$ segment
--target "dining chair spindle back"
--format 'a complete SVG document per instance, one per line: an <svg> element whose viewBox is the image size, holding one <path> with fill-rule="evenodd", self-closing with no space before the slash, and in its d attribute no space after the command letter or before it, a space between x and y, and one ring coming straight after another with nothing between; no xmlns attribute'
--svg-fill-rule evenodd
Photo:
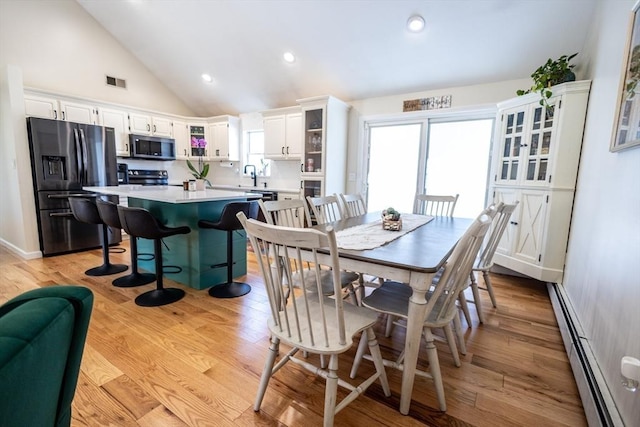
<svg viewBox="0 0 640 427"><path fill-rule="evenodd" d="M414 206L413 213L424 215L437 216L444 216L453 217L459 194L452 195L440 195L416 194L414 201Z"/></svg>

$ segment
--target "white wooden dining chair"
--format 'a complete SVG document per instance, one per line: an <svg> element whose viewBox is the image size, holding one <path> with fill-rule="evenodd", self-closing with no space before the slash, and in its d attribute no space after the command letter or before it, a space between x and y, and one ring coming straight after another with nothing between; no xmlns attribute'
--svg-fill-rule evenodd
<svg viewBox="0 0 640 427"><path fill-rule="evenodd" d="M360 194L344 194L340 193L338 196L340 203L341 201L342 215L343 218L349 218L357 216L363 215L367 212L365 205L364 200Z"/></svg>
<svg viewBox="0 0 640 427"><path fill-rule="evenodd" d="M270 316L267 322L271 337L271 342L254 405L254 410L259 411L270 380L287 362L292 362L325 379L324 426L333 426L335 415L366 390L377 379L380 383L386 397L391 395L380 350L372 327L376 322L378 313L367 308L345 303L341 298L327 298L321 290L320 269L322 264L331 271L334 293L339 293L341 289L339 272L340 268L335 233L331 227L325 232L313 229L299 229L268 224L249 219L241 212L238 217L246 230L263 277L270 308ZM349 350L353 345L353 336L362 331L365 336L371 357L375 366L375 372L356 386L338 377L339 355ZM294 273L314 279L315 292L297 290L290 286L288 290L295 298L285 298L282 282L284 277L289 284ZM329 361L326 369L296 356L299 351L314 354L329 356ZM303 252L310 256L313 270L301 269ZM339 385L350 392L337 404L337 391ZM321 262L317 251L329 249L329 261ZM292 347L276 362L282 343ZM275 265L283 266L274 270L270 266L280 258L286 261ZM301 387L307 381L305 376L298 374Z"/></svg>
<svg viewBox="0 0 640 427"><path fill-rule="evenodd" d="M417 214L435 216L444 216L453 217L459 194L451 195L441 195L415 194L413 213Z"/></svg>
<svg viewBox="0 0 640 427"><path fill-rule="evenodd" d="M440 327L444 328L451 351L457 366L460 364L451 324L453 321L459 339L461 339L460 324L456 302L459 294L466 284L483 240L491 223L491 219L486 214L475 219L457 243L442 272L433 282L434 290L428 294L427 313L423 328L429 364L429 372L416 370L416 374L424 377L433 379L440 408L443 412L447 409L437 350L434 343L435 339L431 329ZM363 305L376 311L407 319L408 315L410 297L412 292L409 286L397 282L385 281L383 285L362 301ZM358 347L351 372L351 378L355 377L360 363L364 355L364 349L362 343ZM385 360L385 365L403 370L404 351L395 361Z"/></svg>
<svg viewBox="0 0 640 427"><path fill-rule="evenodd" d="M307 200L311 209L311 215L318 224L325 224L343 219L342 211L338 202L338 198L336 194L322 197L315 197L307 196Z"/></svg>
<svg viewBox="0 0 640 427"><path fill-rule="evenodd" d="M470 275L473 300L480 323L484 323L484 316L480 296L479 289L483 289L488 291L493 307L497 308L496 298L494 294L489 272L493 265L493 258L498 245L501 239L513 213L520 201L516 201L512 204L505 204L501 202L496 208L496 212L493 219L491 230L475 263ZM476 272L481 272L484 280L485 288L480 288L476 278ZM471 325L469 317L467 319L468 324Z"/></svg>
<svg viewBox="0 0 640 427"><path fill-rule="evenodd" d="M313 197L307 196L307 199L312 212L312 215L315 219L317 224L324 224L336 221L350 217L346 213L344 209L340 204L338 195L335 194L323 197ZM354 282L357 281L357 287L353 288L354 290L353 298L356 304L360 304L365 294L365 287L366 285L363 273L349 272L344 272L346 273L355 275L355 279Z"/></svg>
<svg viewBox="0 0 640 427"><path fill-rule="evenodd" d="M296 228L304 228L311 223L310 213L307 203L302 199L294 199L290 200L266 201L259 200L258 202L267 223L275 225ZM358 274L353 272L341 271L340 275L341 283L341 287L347 290L348 294L354 304L358 304L358 298L354 285L360 278ZM321 270L321 278L325 295L333 295L333 288L331 280L331 272L327 270ZM303 277L293 274L294 286L300 286L303 280L307 289L311 285L309 275Z"/></svg>
<svg viewBox="0 0 640 427"><path fill-rule="evenodd" d="M310 220L308 207L303 199L280 200L274 201L263 201L261 198L258 203L267 223L277 225L298 228L303 228L311 224Z"/></svg>

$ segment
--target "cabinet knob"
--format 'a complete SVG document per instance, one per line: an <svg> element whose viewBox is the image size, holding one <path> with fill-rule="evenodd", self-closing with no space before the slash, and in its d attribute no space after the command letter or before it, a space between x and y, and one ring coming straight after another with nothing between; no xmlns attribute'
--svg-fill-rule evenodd
<svg viewBox="0 0 640 427"><path fill-rule="evenodd" d="M66 120L65 115L65 111L62 111L62 120Z"/></svg>
<svg viewBox="0 0 640 427"><path fill-rule="evenodd" d="M510 221L510 224L513 225L518 225L518 222L512 221Z"/></svg>
<svg viewBox="0 0 640 427"><path fill-rule="evenodd" d="M53 110L54 115L54 119L57 120L57 110Z"/></svg>
<svg viewBox="0 0 640 427"><path fill-rule="evenodd" d="M153 131L155 134L156 130L156 125L153 125Z"/></svg>
<svg viewBox="0 0 640 427"><path fill-rule="evenodd" d="M286 149L286 153L288 156L289 152L289 148L287 145Z"/></svg>
<svg viewBox="0 0 640 427"><path fill-rule="evenodd" d="M529 145L527 144L520 144L520 147L526 147Z"/></svg>
<svg viewBox="0 0 640 427"><path fill-rule="evenodd" d="M284 145L281 149L281 150L282 155L286 154L284 152Z"/></svg>

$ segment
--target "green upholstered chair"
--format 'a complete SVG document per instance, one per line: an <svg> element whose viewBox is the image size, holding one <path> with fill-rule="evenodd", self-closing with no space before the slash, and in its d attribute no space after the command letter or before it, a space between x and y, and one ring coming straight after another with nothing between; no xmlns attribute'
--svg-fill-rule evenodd
<svg viewBox="0 0 640 427"><path fill-rule="evenodd" d="M93 294L88 288L77 286L51 286L26 292L0 306L0 426L6 427L45 426L69 426L71 422L71 405L75 393L93 302Z"/></svg>

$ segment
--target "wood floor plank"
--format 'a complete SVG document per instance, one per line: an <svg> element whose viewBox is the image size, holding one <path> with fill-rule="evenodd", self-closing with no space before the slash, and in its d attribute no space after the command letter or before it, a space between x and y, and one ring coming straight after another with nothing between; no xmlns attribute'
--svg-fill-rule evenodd
<svg viewBox="0 0 640 427"><path fill-rule="evenodd" d="M134 302L135 296L154 288L155 284L132 288L116 288L110 283L118 276L88 277L83 272L102 263L101 250L25 261L0 246L0 303L30 289L67 284L87 286L94 292L94 306L73 407L72 427L117 426L163 427L168 426L280 426L321 425L324 402L324 380L295 365L289 364L275 374L270 383L259 412L253 412L253 403L269 345L269 336L266 321L269 315L268 302L253 254L248 252L248 275L235 279L248 282L253 290L242 298L218 299L210 297L206 290L195 290L172 281L168 274L164 286L185 289L185 298L168 306L152 308L137 307ZM586 421L545 285L534 280L492 274L493 285L499 308L493 308L486 292L481 292L481 302L487 321L478 325L475 306L470 306L473 321L469 328L463 319L468 354L461 357L462 366L456 369L446 342L436 341L444 382L448 412L439 411L432 380L416 378L409 416L398 413L402 372L387 369L392 396L386 398L377 382L336 416L336 426L535 426L539 425L584 426ZM404 346L405 328L395 328L391 337L384 337L384 315L374 327L384 357L396 358ZM356 347L340 357L339 375L355 385L374 370L371 361L363 361L355 381L348 378ZM423 341L417 362L421 369L429 369ZM111 254L112 263L129 263L129 253Z"/></svg>

